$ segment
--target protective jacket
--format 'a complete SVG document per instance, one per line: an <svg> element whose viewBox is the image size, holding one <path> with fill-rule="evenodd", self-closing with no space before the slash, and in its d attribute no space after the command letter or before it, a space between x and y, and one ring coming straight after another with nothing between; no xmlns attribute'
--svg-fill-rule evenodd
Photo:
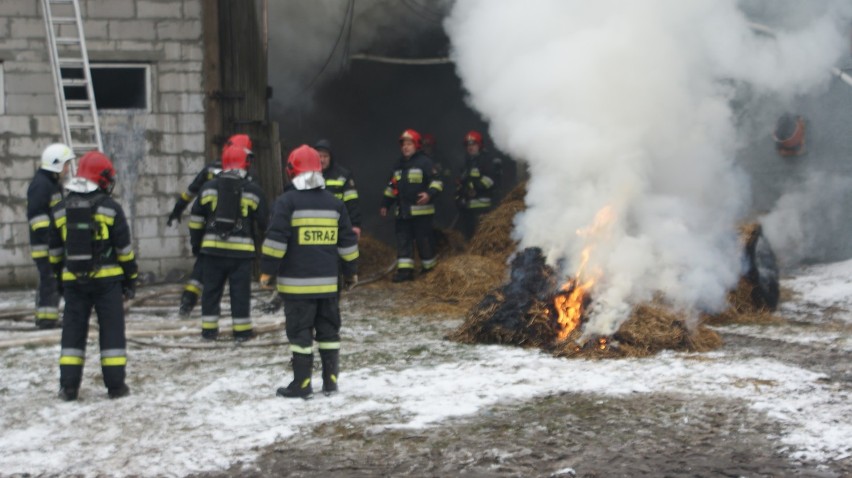
<svg viewBox="0 0 852 478"><path fill-rule="evenodd" d="M433 164L432 160L421 151L417 152L409 158L401 157L394 168L384 192L383 207L397 206L396 214L398 218L409 218L415 216L434 215L435 211L434 200L435 196L443 190L443 184ZM418 194L422 192L428 192L431 200L425 205L417 205Z"/></svg>
<svg viewBox="0 0 852 478"><path fill-rule="evenodd" d="M219 183L223 177L218 176L212 180L205 183L200 192L198 200L193 204L190 221L190 240L193 251L211 255L240 258L254 258L256 249L255 240L268 225L268 208L265 196L261 188L247 177L242 179L239 212L237 223L229 234L223 235L216 230L215 215L219 199Z"/></svg>
<svg viewBox="0 0 852 478"><path fill-rule="evenodd" d="M357 273L358 244L347 211L342 201L323 189L317 188L304 190L290 189L277 198L272 208L272 216L262 249L261 273L270 275L277 274L277 289L285 299L309 299L334 297L338 292L338 264L342 261L343 275L350 276Z"/></svg>
<svg viewBox="0 0 852 478"><path fill-rule="evenodd" d="M54 227L53 222L54 218L52 208L62 200L62 188L59 182L57 173L40 169L36 173L28 188L27 195L27 216L29 223L29 233L32 258L37 262L49 262L49 250L50 230Z"/></svg>
<svg viewBox="0 0 852 478"><path fill-rule="evenodd" d="M66 204L73 204L78 200L84 200L91 204L91 223L94 230L91 245L92 254L91 261L93 266L91 272L81 276L64 269L61 276L62 282L86 282L90 280L105 282L132 282L136 280L138 269L134 254L127 220L122 208L114 199L99 190L91 193L82 193L72 192L54 207L53 212L56 233L51 234L50 251L50 260L52 264L68 265L68 261L78 260L79 258L66 256L66 248L72 246L65 241L68 236L66 209Z"/></svg>
<svg viewBox="0 0 852 478"><path fill-rule="evenodd" d="M205 166L195 177L188 187L186 191L181 194L176 203L173 210L173 216L180 216L189 204L199 193L204 184L214 178L222 169L222 165L220 161L216 161Z"/></svg>
<svg viewBox="0 0 852 478"><path fill-rule="evenodd" d="M480 154L476 156L466 155L465 163L460 175L456 196L456 202L461 209L485 209L491 207L494 195L496 169L493 164L493 160Z"/></svg>
<svg viewBox="0 0 852 478"><path fill-rule="evenodd" d="M352 225L356 227L360 227L362 218L360 209L358 192L355 187L355 183L351 172L346 168L335 163L333 158L328 168L323 171L326 187L325 189L344 202Z"/></svg>

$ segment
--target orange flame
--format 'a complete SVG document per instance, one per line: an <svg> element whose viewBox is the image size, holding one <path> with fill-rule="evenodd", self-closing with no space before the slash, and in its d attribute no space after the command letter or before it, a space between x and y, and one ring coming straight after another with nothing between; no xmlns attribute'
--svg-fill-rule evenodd
<svg viewBox="0 0 852 478"><path fill-rule="evenodd" d="M554 298L554 307L558 315L557 322L559 329L557 336L557 341L563 341L579 326L585 309L584 304L589 291L596 281L595 277L587 279L581 283L581 277L583 276L592 251L591 245L584 248L581 254L581 261L575 276L562 285L560 292ZM615 219L615 214L612 206L604 206L596 215L592 225L577 231L578 236L591 240L600 235ZM602 350L606 348L606 339L602 339L599 345Z"/></svg>

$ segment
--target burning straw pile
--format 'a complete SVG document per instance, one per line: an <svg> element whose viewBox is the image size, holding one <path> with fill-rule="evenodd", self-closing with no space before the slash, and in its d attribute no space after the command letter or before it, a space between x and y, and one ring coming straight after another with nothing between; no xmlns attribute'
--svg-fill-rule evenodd
<svg viewBox="0 0 852 478"><path fill-rule="evenodd" d="M538 248L529 248L516 255L512 262L509 282L487 294L468 314L465 323L451 335L450 339L466 343L486 343L511 344L548 350L558 356L575 357L637 357L651 355L663 349L705 351L717 348L722 344L717 333L700 325L691 331L683 316L659 301L643 304L634 308L630 317L612 337L593 337L580 340L584 308L589 305L590 297L581 290L575 295L577 302L572 304L555 300L559 297L570 297L576 286L560 291L555 271L545 263L545 258ZM566 314L576 314L572 320L564 320Z"/></svg>

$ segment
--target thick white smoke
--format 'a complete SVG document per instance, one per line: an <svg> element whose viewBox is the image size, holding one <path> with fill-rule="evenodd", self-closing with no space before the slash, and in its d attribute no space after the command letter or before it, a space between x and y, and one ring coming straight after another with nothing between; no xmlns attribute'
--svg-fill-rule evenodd
<svg viewBox="0 0 852 478"><path fill-rule="evenodd" d="M567 258L566 275L573 275L583 249L592 246L589 273L601 272L593 291L595 302L585 334L612 334L627 317L632 304L650 299L655 291L662 291L676 306L688 311L720 309L740 273L740 248L735 227L749 205L748 181L733 163L738 142L729 101L739 81L780 96L802 93L829 80L826 72L847 44L829 14L810 19L793 31L780 31L772 38L756 34L734 0L571 1L567 0L458 0L445 24L452 43L452 55L473 106L491 123L490 132L501 150L529 162L528 210L517 218L515 234L523 247L540 246L553 264ZM591 225L597 212L608 205L614 210L614 221L598 233L581 237L576 232Z"/></svg>

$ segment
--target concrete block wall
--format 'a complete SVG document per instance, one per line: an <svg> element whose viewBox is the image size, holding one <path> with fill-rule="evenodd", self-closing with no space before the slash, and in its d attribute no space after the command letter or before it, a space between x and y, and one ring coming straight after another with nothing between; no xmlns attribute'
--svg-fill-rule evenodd
<svg viewBox="0 0 852 478"><path fill-rule="evenodd" d="M150 110L101 110L99 114L105 151L112 158L118 172L118 185L114 194L130 219L141 273L149 279L175 278L189 271L192 261L188 240L187 219L177 227L167 227L165 221L178 195L204 165L208 148L205 143L203 58L201 0L80 0L88 51L91 63L134 63L150 65ZM0 253L0 287L26 287L36 283L36 271L30 258L26 213L26 189L37 167L41 149L61 139L40 0L1 0L0 5L0 59L4 81L0 100L5 101L0 116Z"/></svg>

